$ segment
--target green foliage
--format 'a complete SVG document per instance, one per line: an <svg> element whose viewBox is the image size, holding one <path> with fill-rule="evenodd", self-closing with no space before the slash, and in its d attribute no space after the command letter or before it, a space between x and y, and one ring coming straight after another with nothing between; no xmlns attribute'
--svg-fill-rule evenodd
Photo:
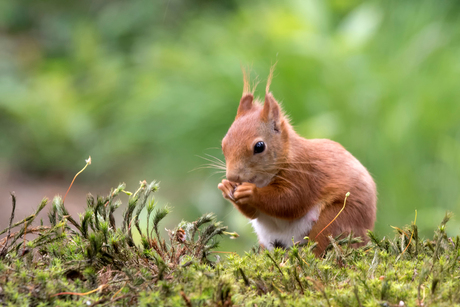
<svg viewBox="0 0 460 307"><path fill-rule="evenodd" d="M56 197L50 210L51 227L24 227L26 219L7 228L2 233L20 227L18 231L9 234L10 242L4 238L0 243L3 251L0 266L0 301L1 305L62 306L88 305L115 306L137 305L142 306L377 306L452 306L460 303L460 237L447 237L446 225L451 216L447 214L431 239L419 239L417 224L402 228L394 227L397 233L393 239L379 237L369 231L370 243L359 249L351 247L357 241L350 236L345 238L330 238L331 243L324 258L316 258L312 251L316 246L310 242L303 246L294 246L288 250L261 251L255 250L242 256L232 253L224 258L212 253L217 244L216 237L223 234L226 228L215 222L213 214L206 214L193 222L182 221L174 230L167 230L167 241L158 233L158 224L169 213L167 209L155 209L151 193L158 189L158 184L143 181L135 193L127 192L123 183L106 197L88 197L86 210L79 220L71 222L61 198ZM130 195L121 227L115 227L110 218L119 203L117 197L121 192ZM135 226L144 207L152 224L145 229ZM29 241L24 237L32 233L40 235ZM133 232L138 232L141 242L135 242ZM45 201L40 206L41 210L46 205Z"/></svg>

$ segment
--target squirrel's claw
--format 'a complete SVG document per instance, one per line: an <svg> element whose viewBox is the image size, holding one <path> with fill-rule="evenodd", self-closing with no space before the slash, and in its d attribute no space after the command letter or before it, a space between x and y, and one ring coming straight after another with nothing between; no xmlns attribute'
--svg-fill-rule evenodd
<svg viewBox="0 0 460 307"><path fill-rule="evenodd" d="M243 205L247 204L249 205L253 203L256 194L256 190L257 188L255 184L245 182L238 186L237 186L233 195L237 203Z"/></svg>
<svg viewBox="0 0 460 307"><path fill-rule="evenodd" d="M237 184L225 179L220 183L219 182L218 187L222 192L224 198L231 200L235 202L236 202L235 198L234 197L234 191L236 188Z"/></svg>
<svg viewBox="0 0 460 307"><path fill-rule="evenodd" d="M255 195L255 190L251 188L256 186L248 183L243 183L241 184L229 181L225 179L220 183L219 182L218 187L222 192L224 198L230 200L238 210L239 210L246 216L251 219L257 218L258 213L257 209L249 204L254 203Z"/></svg>

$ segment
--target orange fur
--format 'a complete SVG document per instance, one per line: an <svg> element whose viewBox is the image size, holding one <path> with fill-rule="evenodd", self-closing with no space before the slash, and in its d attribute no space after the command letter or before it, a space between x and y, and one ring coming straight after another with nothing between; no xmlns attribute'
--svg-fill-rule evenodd
<svg viewBox="0 0 460 307"><path fill-rule="evenodd" d="M376 212L376 188L373 179L359 161L355 158L339 144L330 140L320 139L305 139L296 134L273 95L268 92L273 73L272 69L267 84L264 106L253 102L253 95L247 93L249 85L246 74L244 85L246 94L242 97L235 120L222 142L222 146L226 161L227 177L219 186L225 198L229 199L242 214L251 219L257 218L261 213L284 220L293 221L303 217L316 206L321 206L319 217L307 235L313 239L341 211L346 193L350 192L345 209L331 225L314 240L319 244L315 251L316 255L320 255L329 243L328 235L335 236L352 232L356 236L360 236L366 241L366 231L373 228ZM264 152L255 154L253 145L262 140L266 145Z"/></svg>

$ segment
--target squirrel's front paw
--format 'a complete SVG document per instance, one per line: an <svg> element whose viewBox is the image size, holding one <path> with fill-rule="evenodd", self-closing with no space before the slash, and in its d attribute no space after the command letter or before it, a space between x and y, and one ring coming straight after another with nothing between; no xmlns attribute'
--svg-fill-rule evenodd
<svg viewBox="0 0 460 307"><path fill-rule="evenodd" d="M237 187L237 183L232 182L228 180L224 179L221 183L218 184L218 188L222 191L223 197L230 200L235 201L234 194L235 188Z"/></svg>
<svg viewBox="0 0 460 307"><path fill-rule="evenodd" d="M237 186L233 195L235 199L235 202L239 205L252 205L255 203L257 195L257 188L255 184L245 182L240 185Z"/></svg>

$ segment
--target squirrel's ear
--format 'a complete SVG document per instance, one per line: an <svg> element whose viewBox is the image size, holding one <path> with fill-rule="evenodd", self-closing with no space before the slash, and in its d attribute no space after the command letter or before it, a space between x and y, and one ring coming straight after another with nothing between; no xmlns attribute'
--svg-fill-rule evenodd
<svg viewBox="0 0 460 307"><path fill-rule="evenodd" d="M253 105L253 100L254 98L252 94L248 93L249 94L244 94L242 98L241 98L236 117L238 117L242 115L251 109Z"/></svg>
<svg viewBox="0 0 460 307"><path fill-rule="evenodd" d="M270 121L274 123L274 128L277 132L278 131L280 126L281 112L280 107L279 105L270 92L266 92L265 100L261 116L262 121L266 122L270 122Z"/></svg>

